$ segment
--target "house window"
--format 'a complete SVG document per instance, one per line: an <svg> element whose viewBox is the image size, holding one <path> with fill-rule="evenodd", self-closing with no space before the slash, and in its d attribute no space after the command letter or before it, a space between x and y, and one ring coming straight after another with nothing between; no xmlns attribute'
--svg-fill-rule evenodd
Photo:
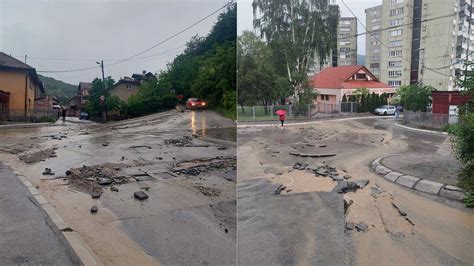
<svg viewBox="0 0 474 266"><path fill-rule="evenodd" d="M321 100L325 101L323 100L328 101L329 99L329 95L323 95L323 94L320 96Z"/></svg>
<svg viewBox="0 0 474 266"><path fill-rule="evenodd" d="M390 2L390 5L394 5L398 4L403 3L403 0L390 0L389 4Z"/></svg>
<svg viewBox="0 0 474 266"><path fill-rule="evenodd" d="M130 84L126 84L126 87L130 89L132 88L132 85Z"/></svg>
<svg viewBox="0 0 474 266"><path fill-rule="evenodd" d="M393 37L397 36L401 36L403 32L402 29L396 29L398 30L394 30L390 31L390 36Z"/></svg>
<svg viewBox="0 0 474 266"><path fill-rule="evenodd" d="M402 40L397 40L395 41L390 41L389 43L389 47L395 47L402 46Z"/></svg>
<svg viewBox="0 0 474 266"><path fill-rule="evenodd" d="M388 76L391 77L400 77L402 75L402 71L400 70L397 70L393 71L388 71Z"/></svg>
<svg viewBox="0 0 474 266"><path fill-rule="evenodd" d="M403 18L399 18L399 19L390 20L389 23L390 26L398 26L402 24L403 20Z"/></svg>
<svg viewBox="0 0 474 266"><path fill-rule="evenodd" d="M401 67L402 65L402 61L389 61L388 63L388 67Z"/></svg>
<svg viewBox="0 0 474 266"><path fill-rule="evenodd" d="M399 8L398 8L390 10L390 16L395 16L403 14L403 7Z"/></svg>
<svg viewBox="0 0 474 266"><path fill-rule="evenodd" d="M401 86L401 81L399 80L389 80L388 83L388 85L395 86Z"/></svg>
<svg viewBox="0 0 474 266"><path fill-rule="evenodd" d="M361 80L365 80L366 78L366 74L364 73L357 73L356 75L356 79Z"/></svg>
<svg viewBox="0 0 474 266"><path fill-rule="evenodd" d="M392 50L394 51L389 51L388 56L391 57L395 57L402 56L402 50Z"/></svg>

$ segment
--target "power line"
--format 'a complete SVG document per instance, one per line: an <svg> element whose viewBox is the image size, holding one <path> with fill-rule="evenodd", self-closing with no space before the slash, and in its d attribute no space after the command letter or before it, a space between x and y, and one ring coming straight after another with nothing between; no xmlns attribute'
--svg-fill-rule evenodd
<svg viewBox="0 0 474 266"><path fill-rule="evenodd" d="M233 4L233 0L232 1L228 3L220 8L201 19L182 30L175 34L163 40L149 48L142 51L129 57L109 65L107 66L110 66L115 65L128 60L132 58L145 53L155 48L172 39L188 30L197 25L208 18L217 13L223 9Z"/></svg>
<svg viewBox="0 0 474 266"><path fill-rule="evenodd" d="M190 29L199 24L210 17L218 12L234 3L234 1L232 0L226 4L218 9L209 14L203 18L195 22L189 26L182 30L165 39L154 45L140 52L128 57L124 59L119 60L116 62L105 66L112 66L121 63L125 61L131 61L133 58L143 54L159 46L176 37ZM36 71L43 73L58 73L75 72L88 70L98 68L98 65L93 67L89 67L76 69L64 70L54 70ZM137 59L149 58L157 55L148 56ZM55 60L59 60L59 58L55 58ZM87 60L90 61L97 61L95 60ZM77 59L72 59L75 61Z"/></svg>

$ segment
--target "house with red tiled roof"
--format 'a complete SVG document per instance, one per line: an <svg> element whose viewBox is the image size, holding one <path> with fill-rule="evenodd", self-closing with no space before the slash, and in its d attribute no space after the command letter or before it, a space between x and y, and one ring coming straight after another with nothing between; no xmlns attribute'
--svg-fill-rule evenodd
<svg viewBox="0 0 474 266"><path fill-rule="evenodd" d="M314 102L319 103L327 103L331 104L340 103L345 94L347 98L351 95L353 95L358 88L367 88L371 94L372 93L381 94L386 93L390 99L396 92L396 88L379 81L364 65L353 65L347 66L330 67L323 70L319 73L314 75L311 81L313 89L317 91L318 95Z"/></svg>

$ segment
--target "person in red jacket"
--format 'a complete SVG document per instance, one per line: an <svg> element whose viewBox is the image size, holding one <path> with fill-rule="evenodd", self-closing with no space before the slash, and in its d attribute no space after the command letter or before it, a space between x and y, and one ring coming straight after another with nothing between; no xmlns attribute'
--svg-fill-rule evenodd
<svg viewBox="0 0 474 266"><path fill-rule="evenodd" d="M286 117L284 113L280 114L279 115L279 119L281 123L281 128L283 128L285 119L286 119Z"/></svg>

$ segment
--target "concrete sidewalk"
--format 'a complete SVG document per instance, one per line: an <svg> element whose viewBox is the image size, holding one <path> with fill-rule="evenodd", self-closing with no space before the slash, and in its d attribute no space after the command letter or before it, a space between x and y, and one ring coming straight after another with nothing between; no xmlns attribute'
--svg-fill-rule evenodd
<svg viewBox="0 0 474 266"><path fill-rule="evenodd" d="M58 229L43 210L40 208L38 203L28 190L8 167L0 163L0 260L0 264L13 265L82 265L82 262L72 249L69 244Z"/></svg>

